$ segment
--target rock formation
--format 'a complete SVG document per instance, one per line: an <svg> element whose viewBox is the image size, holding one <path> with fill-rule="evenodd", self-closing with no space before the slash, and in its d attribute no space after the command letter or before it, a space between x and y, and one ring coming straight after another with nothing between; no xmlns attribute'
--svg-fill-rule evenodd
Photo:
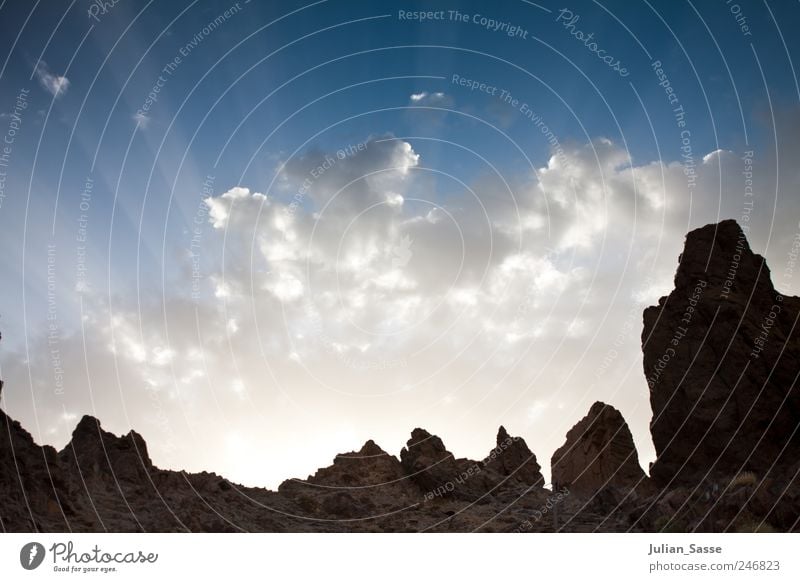
<svg viewBox="0 0 800 582"><path fill-rule="evenodd" d="M57 464L57 455L55 449L47 445L40 447L34 443L32 436L17 422L8 417L4 412L0 410L0 506L0 531L60 531L64 530L62 510L57 492L63 489L63 481L58 474L54 475L48 468ZM71 514L73 509L68 505L64 508Z"/></svg>
<svg viewBox="0 0 800 582"><path fill-rule="evenodd" d="M152 466L144 439L135 431L131 431L123 437L117 437L101 428L100 421L90 416L84 416L73 431L72 439L58 455L64 466L79 471L84 480L105 479L115 479L128 483L145 482Z"/></svg>
<svg viewBox="0 0 800 582"><path fill-rule="evenodd" d="M528 486L544 486L544 480L540 472L541 468L537 461L536 457L522 438L509 436L505 428L501 425L498 431L495 448L490 452L485 461L485 465L488 469L492 470L504 478Z"/></svg>
<svg viewBox="0 0 800 582"><path fill-rule="evenodd" d="M718 477L752 471L761 477L791 464L800 454L800 395L797 388L800 369L800 343L796 326L800 307L800 299L782 295L774 289L765 260L752 252L744 233L735 221L728 220L689 232L674 280L674 291L644 312L643 344L644 370L649 386L652 411L651 431L658 458L651 467L651 476L662 488L674 484L695 484Z"/></svg>
<svg viewBox="0 0 800 582"><path fill-rule="evenodd" d="M401 452L402 465L413 481L430 496L443 496L472 501L483 501L488 494L498 495L512 490L541 487L545 485L536 458L521 438L510 436L502 425L498 431L496 447L481 461L473 461L466 459L455 459L439 438L422 429L416 428L406 446Z"/></svg>
<svg viewBox="0 0 800 582"><path fill-rule="evenodd" d="M545 489L537 458L521 438L513 437L501 426L493 449L480 461L454 457L439 437L417 427L397 459L369 440L359 451L338 455L331 465L304 479L289 479L276 492L236 484L212 473L191 474L161 469L151 463L144 438L132 430L121 438L104 430L96 418L82 417L64 450L38 445L23 427L0 410L0 531L84 532L173 531L348 532L431 531L435 532L664 531L800 531L800 434L800 404L796 377L800 374L800 348L794 326L800 312L800 300L775 293L764 259L752 253L736 222L724 221L689 233L675 280L675 290L644 312L643 352L653 414L651 429L658 457L651 469L652 482L641 470L629 429L618 410L599 401L568 433L565 443L552 458L553 491Z"/></svg>
<svg viewBox="0 0 800 582"><path fill-rule="evenodd" d="M306 480L291 479L281 484L279 492L293 500L297 507L299 515L323 517L356 518L399 511L414 505L420 501L420 494L396 457L389 455L370 439L359 451L338 455L331 466L320 469Z"/></svg>
<svg viewBox="0 0 800 582"><path fill-rule="evenodd" d="M566 486L571 493L582 495L591 495L604 488L613 487L625 490L638 489L640 491L648 485L648 480L639 464L637 452L628 426L621 414L617 409L602 402L595 402L590 409L588 414L571 429L567 434L565 443L553 454L551 462L552 480L557 487Z"/></svg>
<svg viewBox="0 0 800 582"><path fill-rule="evenodd" d="M446 449L441 439L420 428L414 428L405 448L401 450L400 456L403 467L412 480L423 490L434 491L451 483L459 476L460 468L452 453ZM456 486L452 485L453 491Z"/></svg>

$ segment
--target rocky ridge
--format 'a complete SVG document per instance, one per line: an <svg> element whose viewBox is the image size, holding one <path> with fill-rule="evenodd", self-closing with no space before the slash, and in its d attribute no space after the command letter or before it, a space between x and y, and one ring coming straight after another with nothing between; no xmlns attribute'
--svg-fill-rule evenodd
<svg viewBox="0 0 800 582"><path fill-rule="evenodd" d="M582 494L591 494L609 487L625 490L652 490L652 485L639 464L637 453L630 430L620 412L615 408L602 402L595 402L590 409L589 413L567 433L566 442L553 454L551 462L553 483L567 487L570 491Z"/></svg>
<svg viewBox="0 0 800 582"><path fill-rule="evenodd" d="M800 463L798 453L800 347L795 329L800 300L776 293L763 258L753 254L739 226L731 220L690 232L680 259L673 292L644 312L643 353L653 415L651 430L658 457L647 476L641 468L629 428L618 409L598 401L570 431L550 461L554 484L546 489L537 459L524 440L499 427L495 447L481 460L457 459L437 436L416 427L397 458L369 440L357 451L338 455L331 465L304 479L288 479L275 491L238 485L210 472L194 474L160 469L151 462L144 439L134 430L121 437L105 431L95 417L83 416L64 450L36 444L28 431L0 410L0 531L322 531L454 531L513 532L583 531L800 531Z"/></svg>

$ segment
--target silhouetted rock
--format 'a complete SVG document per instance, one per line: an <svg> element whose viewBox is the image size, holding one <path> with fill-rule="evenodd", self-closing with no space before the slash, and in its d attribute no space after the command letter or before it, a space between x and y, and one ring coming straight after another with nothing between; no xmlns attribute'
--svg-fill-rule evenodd
<svg viewBox="0 0 800 582"><path fill-rule="evenodd" d="M651 430L657 456L650 473L659 486L700 483L706 479L752 471L761 476L789 465L800 453L800 397L797 383L800 370L800 345L796 323L800 306L799 298L782 295L774 290L765 260L751 251L744 233L735 221L728 220L689 232L675 277L675 290L644 311L643 360L653 414Z"/></svg>
<svg viewBox="0 0 800 582"><path fill-rule="evenodd" d="M500 426L497 435L496 446L489 454L485 460L485 467L498 473L503 478L529 486L544 486L544 481L535 454L530 450L524 440L520 437L511 437L503 426Z"/></svg>
<svg viewBox="0 0 800 582"><path fill-rule="evenodd" d="M455 497L474 497L474 487L467 483L473 474L462 476L462 466L445 447L441 439L421 428L417 428L412 431L411 437L407 442L407 446L401 450L400 456L402 465L405 471L427 496L437 492L437 495L451 495ZM473 473L481 472L476 463Z"/></svg>
<svg viewBox="0 0 800 582"><path fill-rule="evenodd" d="M385 452L373 441L369 439L358 452L341 454L336 457L332 466L318 470L313 477L308 478L309 483L328 486L349 487L371 487L397 483L405 480L406 476L399 460Z"/></svg>
<svg viewBox="0 0 800 582"><path fill-rule="evenodd" d="M152 467L152 463L148 455L146 443L140 435L133 430L123 437L118 437L102 429L99 420L90 416L83 416L73 432L71 440L59 454L59 458L67 466L72 466L79 471L84 479L98 478L129 482L144 481Z"/></svg>
<svg viewBox="0 0 800 582"><path fill-rule="evenodd" d="M605 488L612 487L625 490L642 489L648 485L648 479L639 465L637 452L628 426L621 414L617 409L602 402L595 402L590 409L588 414L567 433L565 443L553 454L551 462L552 480L555 485L567 487L571 493L582 495L592 495Z"/></svg>
<svg viewBox="0 0 800 582"><path fill-rule="evenodd" d="M337 455L332 466L320 469L306 480L290 479L281 484L278 492L293 499L301 515L353 518L402 510L420 501L422 493L405 472L397 458L386 453L374 441L368 440L359 451Z"/></svg>

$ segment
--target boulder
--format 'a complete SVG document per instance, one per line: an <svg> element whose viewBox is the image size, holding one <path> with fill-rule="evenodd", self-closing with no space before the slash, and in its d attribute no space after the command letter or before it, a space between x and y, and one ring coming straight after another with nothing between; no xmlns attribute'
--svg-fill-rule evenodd
<svg viewBox="0 0 800 582"><path fill-rule="evenodd" d="M764 478L769 471L781 471L800 455L800 394L798 386L800 359L797 320L800 309L800 299L778 293L771 282L769 269L763 257L752 252L743 229L731 219L689 232L679 262L672 292L643 312L643 362L653 415L650 427L658 459L651 466L651 476L660 486L701 483L708 478L728 477L749 470Z"/></svg>
<svg viewBox="0 0 800 582"><path fill-rule="evenodd" d="M565 443L553 454L551 462L552 482L559 487L566 487L571 492L580 495L593 495L602 489L610 487L628 490L635 489L640 491L648 485L648 479L639 464L637 453L630 430L622 415L616 408L602 402L595 402L585 417L581 420L567 433Z"/></svg>

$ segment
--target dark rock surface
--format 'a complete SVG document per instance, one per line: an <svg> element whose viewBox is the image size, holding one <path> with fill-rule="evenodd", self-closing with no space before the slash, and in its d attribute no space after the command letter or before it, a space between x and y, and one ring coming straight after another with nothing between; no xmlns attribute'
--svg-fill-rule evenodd
<svg viewBox="0 0 800 582"><path fill-rule="evenodd" d="M675 277L674 291L644 312L643 344L644 368L649 387L652 412L651 431L657 455L649 473L659 486L694 485L712 479L749 470L765 478L793 463L800 455L800 395L797 382L800 371L800 342L796 325L800 307L800 299L782 295L774 289L765 260L751 251L743 231L735 221L728 220L689 232Z"/></svg>
<svg viewBox="0 0 800 582"><path fill-rule="evenodd" d="M146 443L140 435L133 430L121 438L101 429L100 421L90 416L84 416L73 431L71 441L58 455L64 466L79 472L84 480L93 480L116 479L122 482L135 483L145 481L153 467L148 455Z"/></svg>
<svg viewBox="0 0 800 582"><path fill-rule="evenodd" d="M370 439L359 451L337 455L332 466L320 469L306 480L293 479L283 482L279 488L281 494L293 500L297 508L296 514L311 517L335 517L348 519L393 513L413 506L419 502L419 491L405 472L399 460L385 452Z"/></svg>
<svg viewBox="0 0 800 582"><path fill-rule="evenodd" d="M522 438L510 436L502 425L498 431L495 448L489 454L484 465L489 469L494 471L504 478L526 485L540 487L544 485L544 479L541 473L541 468L537 461L536 457Z"/></svg>
<svg viewBox="0 0 800 582"><path fill-rule="evenodd" d="M604 488L613 487L625 490L637 489L641 491L650 485L648 480L638 461L638 456L629 427L617 409L602 402L595 402L590 409L589 413L566 434L566 442L552 455L551 466L553 483L566 487L573 493L588 495L594 494Z"/></svg>

